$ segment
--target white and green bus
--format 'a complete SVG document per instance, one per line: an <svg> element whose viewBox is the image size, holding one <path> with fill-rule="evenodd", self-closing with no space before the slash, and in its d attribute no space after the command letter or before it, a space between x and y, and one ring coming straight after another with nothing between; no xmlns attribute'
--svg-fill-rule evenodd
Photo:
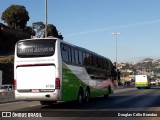
<svg viewBox="0 0 160 120"><path fill-rule="evenodd" d="M151 86L151 78L147 75L135 75L135 85L138 89L143 88L150 88Z"/></svg>
<svg viewBox="0 0 160 120"><path fill-rule="evenodd" d="M72 101L77 100L77 102L81 104L84 100L87 102L90 98L100 96L107 96L113 92L113 82L112 77L113 79L114 68L111 61L108 59L95 53L88 50L68 43L62 40L55 38L38 38L34 39L19 40L15 46L15 55L14 70L14 74L15 96L16 100L32 100L39 101L43 105L49 105L55 102L60 101Z"/></svg>

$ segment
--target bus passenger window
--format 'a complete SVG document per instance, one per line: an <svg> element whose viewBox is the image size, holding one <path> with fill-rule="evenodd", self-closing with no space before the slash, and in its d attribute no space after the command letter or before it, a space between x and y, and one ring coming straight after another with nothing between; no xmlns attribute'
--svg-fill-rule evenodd
<svg viewBox="0 0 160 120"><path fill-rule="evenodd" d="M82 59L82 51L79 50L79 64L82 65L83 64Z"/></svg>
<svg viewBox="0 0 160 120"><path fill-rule="evenodd" d="M96 57L96 56L91 57L94 58L91 60L93 60L92 62L92 66L96 68L98 63L97 64Z"/></svg>
<svg viewBox="0 0 160 120"><path fill-rule="evenodd" d="M78 56L78 50L75 50L75 62L78 66L79 63Z"/></svg>
<svg viewBox="0 0 160 120"><path fill-rule="evenodd" d="M74 48L71 47L71 54L72 60L72 64L75 64L75 59Z"/></svg>
<svg viewBox="0 0 160 120"><path fill-rule="evenodd" d="M68 47L68 62L71 63L72 63L72 57L71 54L72 56L71 51L71 47Z"/></svg>
<svg viewBox="0 0 160 120"><path fill-rule="evenodd" d="M86 62L86 54L87 53L83 52L83 58L82 56L83 62L82 60L83 64L82 62L83 65L87 65Z"/></svg>
<svg viewBox="0 0 160 120"><path fill-rule="evenodd" d="M87 66L92 67L92 55L91 54L87 54Z"/></svg>
<svg viewBox="0 0 160 120"><path fill-rule="evenodd" d="M69 48L65 45L61 45L61 47L62 59L66 62L68 62L69 58L68 57L68 49L66 48Z"/></svg>

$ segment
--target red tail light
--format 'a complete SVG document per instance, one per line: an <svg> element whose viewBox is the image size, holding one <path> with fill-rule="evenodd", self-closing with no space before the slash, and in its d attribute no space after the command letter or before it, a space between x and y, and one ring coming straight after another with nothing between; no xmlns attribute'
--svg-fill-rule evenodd
<svg viewBox="0 0 160 120"><path fill-rule="evenodd" d="M17 89L17 82L18 81L14 80L14 89Z"/></svg>
<svg viewBox="0 0 160 120"><path fill-rule="evenodd" d="M55 89L60 89L60 78L56 78L55 81Z"/></svg>

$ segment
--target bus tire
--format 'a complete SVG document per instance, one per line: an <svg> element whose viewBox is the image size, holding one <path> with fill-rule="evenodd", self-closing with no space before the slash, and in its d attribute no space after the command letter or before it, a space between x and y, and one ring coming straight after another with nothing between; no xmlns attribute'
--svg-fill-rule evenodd
<svg viewBox="0 0 160 120"><path fill-rule="evenodd" d="M108 95L111 94L111 88L112 87L108 86L108 93L105 95L104 96L105 98L110 96Z"/></svg>
<svg viewBox="0 0 160 120"><path fill-rule="evenodd" d="M89 102L90 96L90 91L88 87L87 86L85 93L85 99L84 97L85 101L85 102Z"/></svg>
<svg viewBox="0 0 160 120"><path fill-rule="evenodd" d="M83 91L81 87L78 92L77 98L77 102L78 104L82 104L83 102Z"/></svg>

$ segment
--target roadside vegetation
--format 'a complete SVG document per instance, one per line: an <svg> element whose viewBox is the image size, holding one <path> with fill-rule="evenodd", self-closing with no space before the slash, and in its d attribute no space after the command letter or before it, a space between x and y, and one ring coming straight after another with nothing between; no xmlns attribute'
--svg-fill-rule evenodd
<svg viewBox="0 0 160 120"><path fill-rule="evenodd" d="M14 73L14 56L12 55L5 57L0 57L0 70L3 71L2 81L3 79L2 84L13 84L13 80L14 76L13 77Z"/></svg>

